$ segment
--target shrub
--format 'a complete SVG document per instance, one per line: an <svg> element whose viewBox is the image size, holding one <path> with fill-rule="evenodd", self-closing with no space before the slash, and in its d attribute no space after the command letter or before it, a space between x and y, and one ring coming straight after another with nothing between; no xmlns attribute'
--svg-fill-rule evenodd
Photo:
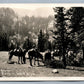
<svg viewBox="0 0 84 84"><path fill-rule="evenodd" d="M49 63L50 67L55 68L64 68L63 62L58 60L54 60Z"/></svg>

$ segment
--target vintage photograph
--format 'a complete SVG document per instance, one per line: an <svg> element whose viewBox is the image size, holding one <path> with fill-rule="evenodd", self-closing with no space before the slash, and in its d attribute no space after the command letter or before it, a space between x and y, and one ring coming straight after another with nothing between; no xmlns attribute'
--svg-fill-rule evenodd
<svg viewBox="0 0 84 84"><path fill-rule="evenodd" d="M63 5L49 4L0 4L0 78L7 77L53 77L84 77L84 5L80 6Z"/></svg>

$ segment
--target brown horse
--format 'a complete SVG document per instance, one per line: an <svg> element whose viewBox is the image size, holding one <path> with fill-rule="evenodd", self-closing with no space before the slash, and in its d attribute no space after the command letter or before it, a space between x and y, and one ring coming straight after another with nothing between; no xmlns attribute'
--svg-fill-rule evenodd
<svg viewBox="0 0 84 84"><path fill-rule="evenodd" d="M26 49L22 49L20 48L15 50L10 50L9 53L9 62L11 60L13 56L17 56L18 58L18 63L20 63L20 59L22 64L24 63L25 65L26 61L26 60L25 56L27 51Z"/></svg>
<svg viewBox="0 0 84 84"><path fill-rule="evenodd" d="M30 60L30 64L32 67L32 60L34 57L34 66L37 58L38 64L39 66L39 60L40 58L43 62L43 57L41 53L40 55L40 51L39 53L37 49L30 49L32 50L28 50L29 60Z"/></svg>

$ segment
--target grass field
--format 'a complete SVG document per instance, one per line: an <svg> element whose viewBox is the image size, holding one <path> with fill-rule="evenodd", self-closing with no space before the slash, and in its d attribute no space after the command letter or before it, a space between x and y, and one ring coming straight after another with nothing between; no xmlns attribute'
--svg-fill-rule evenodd
<svg viewBox="0 0 84 84"><path fill-rule="evenodd" d="M65 76L73 77L77 76L78 77L83 77L84 75L83 67L81 71L80 69L79 71L80 67L73 69L58 69L59 73L52 73L53 68L48 68L44 66L43 65L42 63L39 63L43 66L39 66L39 68L37 65L32 67L30 66L29 61L27 58L27 63L25 64L19 64L15 63L13 64L9 64L7 63L8 57L8 52L0 52L0 77L67 77ZM12 60L15 61L19 60L18 59L17 57L13 56Z"/></svg>

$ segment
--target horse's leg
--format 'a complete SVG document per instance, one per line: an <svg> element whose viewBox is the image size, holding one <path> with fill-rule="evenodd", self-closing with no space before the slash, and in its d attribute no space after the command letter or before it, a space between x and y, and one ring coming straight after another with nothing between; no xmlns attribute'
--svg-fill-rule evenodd
<svg viewBox="0 0 84 84"><path fill-rule="evenodd" d="M21 56L21 64L23 64L23 56Z"/></svg>
<svg viewBox="0 0 84 84"><path fill-rule="evenodd" d="M7 63L10 63L11 60L13 55L9 55L9 59L8 59Z"/></svg>
<svg viewBox="0 0 84 84"><path fill-rule="evenodd" d="M49 68L49 58L47 61L47 65Z"/></svg>
<svg viewBox="0 0 84 84"><path fill-rule="evenodd" d="M33 57L29 56L30 65L32 66L32 58Z"/></svg>
<svg viewBox="0 0 84 84"><path fill-rule="evenodd" d="M34 56L34 65L36 65L36 58Z"/></svg>
<svg viewBox="0 0 84 84"><path fill-rule="evenodd" d="M23 63L26 64L26 59L24 54L23 59Z"/></svg>
<svg viewBox="0 0 84 84"><path fill-rule="evenodd" d="M24 64L26 64L26 58L24 58Z"/></svg>
<svg viewBox="0 0 84 84"><path fill-rule="evenodd" d="M30 59L30 64L32 67L32 59Z"/></svg>
<svg viewBox="0 0 84 84"><path fill-rule="evenodd" d="M20 57L18 55L18 64L20 64L20 63L19 60L20 62Z"/></svg>
<svg viewBox="0 0 84 84"><path fill-rule="evenodd" d="M39 67L39 58L37 58L38 64Z"/></svg>
<svg viewBox="0 0 84 84"><path fill-rule="evenodd" d="M9 62L11 60L13 55L10 55L9 58Z"/></svg>

